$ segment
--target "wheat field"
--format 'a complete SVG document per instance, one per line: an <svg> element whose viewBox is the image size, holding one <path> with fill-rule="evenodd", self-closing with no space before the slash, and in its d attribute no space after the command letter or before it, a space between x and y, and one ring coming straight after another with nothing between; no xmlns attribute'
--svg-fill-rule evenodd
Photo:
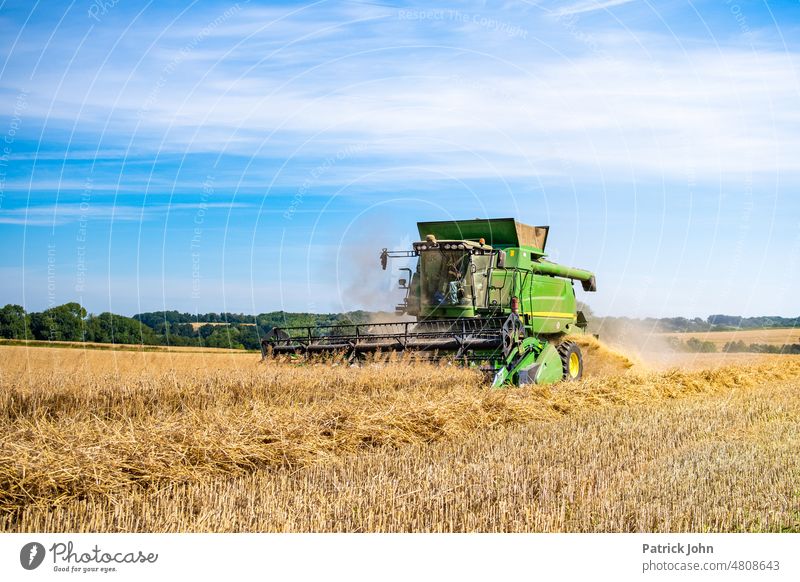
<svg viewBox="0 0 800 582"><path fill-rule="evenodd" d="M722 349L727 342L742 341L747 344L754 343L780 346L786 344L800 343L800 328L767 328L765 329L745 329L730 331L686 332L676 332L657 334L661 337L684 340L695 338L699 340L712 342L718 350Z"/></svg>
<svg viewBox="0 0 800 582"><path fill-rule="evenodd" d="M258 355L233 353L108 352L0 346L0 530L9 532L114 531L182 532L275 531L526 531L800 531L800 357L776 356L706 369L653 370L588 338L583 341L588 376L581 382L490 391L478 372L451 365L376 361L360 367L323 363L258 362Z"/></svg>

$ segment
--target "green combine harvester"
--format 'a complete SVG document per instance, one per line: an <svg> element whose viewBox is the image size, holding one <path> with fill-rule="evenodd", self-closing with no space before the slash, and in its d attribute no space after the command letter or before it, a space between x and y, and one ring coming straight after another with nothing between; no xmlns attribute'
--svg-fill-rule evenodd
<svg viewBox="0 0 800 582"><path fill-rule="evenodd" d="M370 353L399 351L429 354L433 357L450 356L469 365L478 366L489 373L493 387L534 383L544 384L581 379L583 372L583 359L579 346L565 338L586 333L587 322L582 312L577 310L573 281L580 281L584 291L596 291L595 276L589 271L563 266L546 260L545 249L550 227L525 225L511 218L428 222L418 222L420 239L411 250L395 251L383 250L379 258L384 271L390 258L418 257L416 269L402 268L409 276L399 280L400 288L406 290L404 301L395 308L398 315L415 317L415 321L354 325L273 328L262 341L262 356L285 354L307 355L337 353L353 360Z"/></svg>

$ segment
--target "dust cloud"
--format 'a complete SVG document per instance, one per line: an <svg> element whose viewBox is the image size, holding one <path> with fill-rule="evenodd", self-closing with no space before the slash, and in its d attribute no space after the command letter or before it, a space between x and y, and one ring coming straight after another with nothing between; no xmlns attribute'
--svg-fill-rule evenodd
<svg viewBox="0 0 800 582"><path fill-rule="evenodd" d="M691 370L717 368L738 363L756 362L764 358L759 354L697 353L684 351L677 348L654 324L641 321L612 318L590 318L589 331L594 334L598 334L601 342L609 348L623 354L633 362L633 369L644 371L661 371L670 369Z"/></svg>
<svg viewBox="0 0 800 582"><path fill-rule="evenodd" d="M599 335L599 339L612 348L624 353L639 367L651 369L660 369L674 367L680 367L681 362L686 359L687 353L678 352L659 331L656 326L641 321L601 319L589 328L591 332Z"/></svg>
<svg viewBox="0 0 800 582"><path fill-rule="evenodd" d="M380 255L382 249L397 250L410 250L413 242L409 236L396 240L387 240L386 234L378 231L376 227L370 227L351 238L337 250L336 263L337 299L340 311L364 310L374 312L370 316L370 323L380 323L414 321L413 317L396 315L393 308L405 298L405 290L399 288L398 281L401 278L409 279L408 272L398 270L402 267L416 268L416 257L390 259L385 271L381 268Z"/></svg>

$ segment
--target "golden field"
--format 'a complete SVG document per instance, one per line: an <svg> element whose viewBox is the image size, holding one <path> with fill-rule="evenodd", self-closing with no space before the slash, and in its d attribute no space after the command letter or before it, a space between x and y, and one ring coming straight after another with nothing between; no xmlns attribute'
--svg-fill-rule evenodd
<svg viewBox="0 0 800 582"><path fill-rule="evenodd" d="M162 345L109 343L36 340L13 340L0 338L0 347L30 347L63 348L75 349L86 352L95 350L121 352L120 351L173 353L188 352L217 353L240 353L244 351L236 349L188 346L166 346Z"/></svg>
<svg viewBox="0 0 800 582"><path fill-rule="evenodd" d="M258 354L121 352L0 346L0 531L800 531L800 357L778 356L741 359L712 369L652 370L589 339L583 341L588 376L582 382L489 391L479 373L447 364L371 363L359 368L327 364L259 363Z"/></svg>
<svg viewBox="0 0 800 582"><path fill-rule="evenodd" d="M699 340L713 342L719 351L729 342L742 341L746 344L756 343L780 346L786 344L800 343L800 328L770 328L768 329L746 329L731 331L694 332L678 333L663 333L658 335L662 337L670 337L683 340L687 340L693 337Z"/></svg>

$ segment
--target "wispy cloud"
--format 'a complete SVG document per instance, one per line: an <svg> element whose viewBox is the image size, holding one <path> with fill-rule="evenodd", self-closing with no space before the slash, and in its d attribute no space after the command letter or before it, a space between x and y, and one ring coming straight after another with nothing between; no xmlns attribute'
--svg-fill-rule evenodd
<svg viewBox="0 0 800 582"><path fill-rule="evenodd" d="M603 0L599 1L595 0L589 0L591 1L580 2L564 7L554 12L558 16L565 16L590 12L600 10L604 10L633 2L636 0Z"/></svg>
<svg viewBox="0 0 800 582"><path fill-rule="evenodd" d="M42 70L36 92L30 95L28 114L45 121L51 109L74 121L77 131L103 133L105 143L131 145L137 155L200 154L286 160L283 175L303 178L304 166L337 153L345 144L366 143L367 152L349 165L365 175L402 157L426 172L434 159L448 160L442 172L467 179L503 173L528 176L562 174L565 161L596 172L631 172L684 177L689 160L699 179L752 171L799 173L800 163L791 152L800 150L800 102L797 98L797 53L722 45L713 51L702 45L680 44L650 31L634 35L602 29L589 31L591 38L576 38L574 30L533 19L521 23L569 53L540 53L529 43L481 29L482 53L463 56L477 34L468 27L482 15L464 8L445 19L430 11L408 12L416 18L400 18L398 11L377 7L367 26L350 12L328 8L323 11L241 8L184 54L181 47L203 30L203 21L165 30L134 66L109 67L99 71L77 65L66 73L54 57L51 70ZM572 14L620 6L628 0L611 0L570 4L559 13ZM122 40L115 56L125 62L129 51L140 51L145 31L138 29ZM436 36L441 48L426 49L426 59L415 58L415 45ZM487 163L475 166L476 154ZM78 63L90 57L79 53Z"/></svg>
<svg viewBox="0 0 800 582"><path fill-rule="evenodd" d="M81 221L98 220L110 220L128 222L133 221L137 222L158 219L174 213L212 209L229 209L252 208L251 204L237 203L207 203L201 204L179 203L141 206L98 204L72 204L42 205L4 210L0 213L0 224L35 226L57 226Z"/></svg>

